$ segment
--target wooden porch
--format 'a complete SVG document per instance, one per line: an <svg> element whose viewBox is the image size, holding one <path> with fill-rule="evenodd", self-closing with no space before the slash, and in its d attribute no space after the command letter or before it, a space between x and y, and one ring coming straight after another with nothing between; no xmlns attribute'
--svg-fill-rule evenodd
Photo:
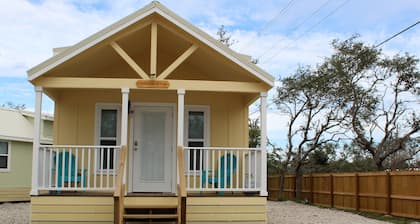
<svg viewBox="0 0 420 224"><path fill-rule="evenodd" d="M54 221L62 223L72 219L65 209L78 213L78 208L83 208L78 216L81 222L96 222L105 223L109 221L109 209L112 208L112 223L118 223L164 221L179 223L205 223L220 222L221 218L239 223L246 221L253 220L257 223L264 223L265 217L266 189L265 170L265 148L225 147L186 147L184 137L184 97L185 91L181 90L176 92L178 97L177 105L176 136L177 147L175 161L177 169L173 178L177 187L175 192L168 193L164 192L144 193L130 190L131 173L128 164L130 150L124 145L119 146L93 145L39 145L35 151L37 160L36 165L33 169L36 173L32 189L33 223L44 223ZM129 129L129 108L128 104L129 90L124 89L120 92L122 96L121 129L120 144L132 144L133 139L128 137ZM262 107L266 105L266 94L261 94ZM266 114L265 109L262 108L261 120ZM50 208L58 209L51 214ZM220 215L219 209L226 212ZM103 210L96 212L98 206Z"/></svg>
<svg viewBox="0 0 420 224"><path fill-rule="evenodd" d="M224 186L214 184L203 186L204 181L208 181L209 176L195 175L191 178L187 175L180 175L177 193L127 193L125 177L127 154L127 146L120 146L118 152L117 174L112 181L106 178L102 181L90 181L86 184L81 180L71 179L65 180L57 178L58 174L54 175L54 167L49 170L43 169L40 175L42 180L39 189L39 195L31 197L32 217L32 223L56 222L60 223L69 220L80 222L119 223L148 223L152 222L167 223L209 223L230 220L239 223L254 221L251 223L265 223L266 211L265 212L266 197L260 197L259 190L259 185L251 185L252 181L238 175L224 175L226 185ZM49 158L60 158L52 156L55 148L61 152L65 152L65 147L59 147L49 146L44 148L41 154L45 164L54 164L59 167L55 162L49 160ZM199 149L178 147L177 153L179 173L184 173L186 165L184 159L184 153ZM229 161L225 160L224 172L230 172L229 167L237 166L247 170L241 162L234 164ZM200 160L207 164L193 167L207 167L214 155L214 150L206 159ZM242 149L230 150L229 154L239 156ZM84 161L84 154L76 152L78 161ZM226 148L222 150L225 155L229 153ZM99 147L87 147L91 149L102 149ZM78 150L87 150L85 146ZM246 160L247 164L251 164L251 160ZM72 163L67 163L69 170ZM78 171L75 175L85 173ZM80 165L81 169L84 170L84 165ZM196 156L197 151L191 154ZM219 169L223 164L218 164ZM219 150L216 154L222 154ZM204 157L205 153L199 153ZM63 182L59 185L58 180ZM190 182L194 178L194 183ZM99 187L96 182L100 182ZM89 178L81 176L85 179Z"/></svg>

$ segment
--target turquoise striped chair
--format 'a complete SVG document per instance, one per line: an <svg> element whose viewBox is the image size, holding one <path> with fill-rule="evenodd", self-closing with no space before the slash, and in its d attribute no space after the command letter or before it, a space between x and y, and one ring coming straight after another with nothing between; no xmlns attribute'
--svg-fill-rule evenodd
<svg viewBox="0 0 420 224"><path fill-rule="evenodd" d="M58 163L57 170L57 187L63 187L63 183L72 184L76 183L77 185L81 184L82 180L82 175L78 173L74 173L76 172L76 158L72 153L68 152L59 152L55 159L55 162ZM84 179L83 187L86 187L86 169L82 170L82 171ZM64 155L64 159L63 161L63 157ZM69 165L70 162L70 167Z"/></svg>
<svg viewBox="0 0 420 224"><path fill-rule="evenodd" d="M231 185L231 175L236 173L237 167L237 160L236 156L229 153L227 154L226 155L227 159L226 160L226 170L225 167L225 155L223 155L220 159L220 178L217 175L219 175L219 171L215 171L214 178L210 176L206 177L209 173L208 171L204 170L202 172L202 186L208 186L205 184L214 184L216 186L220 188L224 188ZM225 181L225 175L226 177L226 184ZM219 184L219 179L220 179L220 183ZM232 165L231 167L231 163L233 163ZM206 179L207 179L207 183L206 183ZM223 194L223 192L220 193Z"/></svg>

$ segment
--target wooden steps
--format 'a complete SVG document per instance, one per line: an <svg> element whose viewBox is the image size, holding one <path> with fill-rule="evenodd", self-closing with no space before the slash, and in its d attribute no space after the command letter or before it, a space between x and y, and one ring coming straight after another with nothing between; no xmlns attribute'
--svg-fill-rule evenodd
<svg viewBox="0 0 420 224"><path fill-rule="evenodd" d="M128 223L133 221L138 222L151 222L155 221L164 222L177 223L179 215L178 202L178 197L124 197L124 204L122 217L124 222L128 222Z"/></svg>
<svg viewBox="0 0 420 224"><path fill-rule="evenodd" d="M165 215L157 214L143 215L139 215L127 214L123 216L125 220L126 219L177 219L178 217L178 215Z"/></svg>
<svg viewBox="0 0 420 224"><path fill-rule="evenodd" d="M154 204L152 205L127 205L123 207L126 209L176 209L177 207L178 206L168 205L162 205Z"/></svg>

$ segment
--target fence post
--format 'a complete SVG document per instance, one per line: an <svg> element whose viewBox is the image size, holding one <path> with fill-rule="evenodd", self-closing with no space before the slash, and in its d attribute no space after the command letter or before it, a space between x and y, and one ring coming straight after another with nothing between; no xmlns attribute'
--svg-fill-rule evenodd
<svg viewBox="0 0 420 224"><path fill-rule="evenodd" d="M296 200L296 192L297 194L296 187L297 187L296 182L296 175L294 175L292 179L293 179L293 187L294 185L293 190L293 200Z"/></svg>
<svg viewBox="0 0 420 224"><path fill-rule="evenodd" d="M310 203L313 204L313 176L312 172L309 176L310 180Z"/></svg>
<svg viewBox="0 0 420 224"><path fill-rule="evenodd" d="M387 212L386 210L387 215L391 215L392 211L392 207L391 194L391 177L390 172L386 172L386 180L387 196Z"/></svg>
<svg viewBox="0 0 420 224"><path fill-rule="evenodd" d="M330 205L332 209L334 206L334 184L333 180L334 180L333 174L330 174L330 194L331 202L330 202L331 204Z"/></svg>
<svg viewBox="0 0 420 224"><path fill-rule="evenodd" d="M358 173L355 173L355 210L358 211L359 211L360 207L359 189L359 177Z"/></svg>
<svg viewBox="0 0 420 224"><path fill-rule="evenodd" d="M282 194L281 196L282 192L282 185L281 187L282 183L282 178L283 178L281 174L279 176L278 187L279 185L278 190L278 196L276 200L279 201L279 199L282 199Z"/></svg>

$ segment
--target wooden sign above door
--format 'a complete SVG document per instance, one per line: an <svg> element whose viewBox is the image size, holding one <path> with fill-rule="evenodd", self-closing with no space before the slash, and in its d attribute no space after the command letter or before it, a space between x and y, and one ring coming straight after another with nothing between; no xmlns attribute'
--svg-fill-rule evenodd
<svg viewBox="0 0 420 224"><path fill-rule="evenodd" d="M136 86L139 88L152 88L165 89L169 88L169 82L165 80L139 80L136 82Z"/></svg>

